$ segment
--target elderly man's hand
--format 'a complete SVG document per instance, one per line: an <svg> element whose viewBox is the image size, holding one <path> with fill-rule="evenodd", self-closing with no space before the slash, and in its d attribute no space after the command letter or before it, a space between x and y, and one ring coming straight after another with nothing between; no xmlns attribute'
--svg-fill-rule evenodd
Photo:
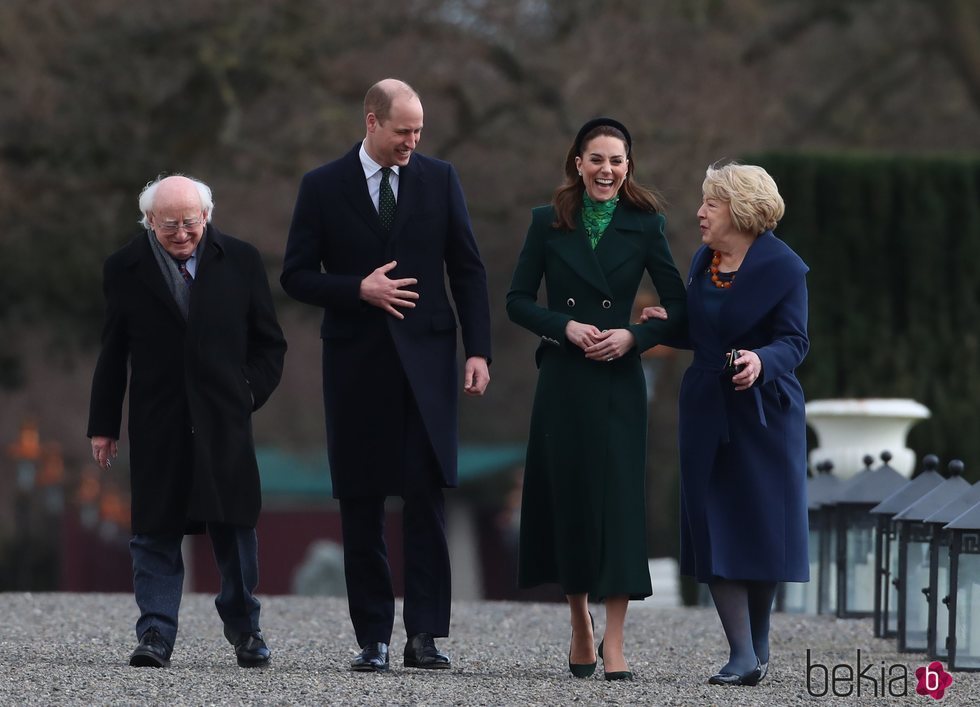
<svg viewBox="0 0 980 707"><path fill-rule="evenodd" d="M108 437L94 436L91 440L92 451L94 460L98 463L101 468L106 469L110 468L112 459L116 458L118 451L116 440Z"/></svg>

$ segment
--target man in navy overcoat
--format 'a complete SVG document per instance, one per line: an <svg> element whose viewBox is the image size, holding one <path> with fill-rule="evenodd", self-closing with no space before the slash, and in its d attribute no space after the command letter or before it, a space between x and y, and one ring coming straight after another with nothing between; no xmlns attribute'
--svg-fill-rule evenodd
<svg viewBox="0 0 980 707"><path fill-rule="evenodd" d="M341 158L307 173L302 180L290 229L281 282L288 295L322 308L323 382L328 451L335 498L340 500L349 609L361 652L350 664L354 671L386 671L394 616L394 597L383 534L385 497L402 496L405 576L404 622L408 638L403 659L409 668L449 668L449 658L436 649L433 638L448 636L451 588L442 488L457 485L457 325L461 330L465 354L464 393L481 396L489 382L490 322L486 274L475 242L458 177L450 164L414 153L423 125L423 111L417 92L401 81L386 79L371 87L365 98L366 139ZM448 276L453 304L444 286Z"/></svg>

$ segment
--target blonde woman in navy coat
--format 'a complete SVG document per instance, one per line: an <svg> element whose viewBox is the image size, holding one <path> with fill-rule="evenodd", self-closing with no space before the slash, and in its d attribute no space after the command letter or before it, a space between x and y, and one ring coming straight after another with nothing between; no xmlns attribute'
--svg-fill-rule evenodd
<svg viewBox="0 0 980 707"><path fill-rule="evenodd" d="M754 685L767 674L769 659L769 618L778 581L808 582L808 567L804 395L794 372L808 351L806 265L772 230L785 211L774 180L760 167L732 164L707 170L698 217L703 245L694 255L688 281L688 341L695 357L684 377L680 394L681 516L681 571L708 585L730 646L729 661L708 681L713 684ZM727 351L737 349L734 364L742 369L733 376L724 371ZM664 315L647 308L642 319Z"/></svg>
<svg viewBox="0 0 980 707"><path fill-rule="evenodd" d="M591 676L601 656L606 680L633 679L623 652L624 625L628 601L652 594L645 543L644 487L647 417L645 385L639 354L683 327L685 292L664 235L664 221L655 195L634 182L630 134L620 122L600 117L583 125L565 160L565 183L556 190L552 205L535 209L506 300L510 319L542 338L536 356L539 372L532 413L523 489L518 583L524 587L558 582L569 603L572 629L568 668L577 677ZM644 272L650 275L671 320L630 324L631 309ZM596 652L588 598L606 600L605 636ZM545 279L546 303L536 302L541 279Z"/></svg>

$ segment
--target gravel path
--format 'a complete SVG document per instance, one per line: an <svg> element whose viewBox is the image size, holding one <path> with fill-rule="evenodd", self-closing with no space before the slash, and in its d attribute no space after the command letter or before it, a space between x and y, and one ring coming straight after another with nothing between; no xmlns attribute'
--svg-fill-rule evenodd
<svg viewBox="0 0 980 707"><path fill-rule="evenodd" d="M697 705L929 705L934 700L915 694L914 669L926 662L922 654L897 655L894 641L874 640L870 621L776 614L773 620L771 669L766 681L753 689L707 686L706 677L726 659L720 625L713 609L656 609L633 603L628 619L627 653L637 680L632 683L605 683L599 670L593 679L577 680L567 672L568 638L567 609L561 605L479 602L454 604L453 636L437 643L453 656L453 670L433 673L400 667L404 640L398 624L392 647L392 670L387 674L353 674L346 669L356 647L343 598L263 597L263 629L273 653L273 663L263 670L238 669L230 646L224 641L211 597L197 594L184 597L180 633L170 669L130 669L127 656L135 644L132 626L137 614L132 596L116 594L28 594L0 593L0 704L31 705L94 704L186 704L190 705L263 704L364 704L555 705L578 704ZM854 691L851 697L808 695L806 675L807 648L814 663L856 665L856 650L861 649L862 666L875 663L858 699L855 683L838 682L838 692ZM941 705L978 705L980 674L958 672ZM890 684L893 692L908 688L905 697L889 697L880 677L893 663L907 666L909 681ZM817 693L825 688L819 668L810 687ZM603 611L596 607L597 634L601 636Z"/></svg>

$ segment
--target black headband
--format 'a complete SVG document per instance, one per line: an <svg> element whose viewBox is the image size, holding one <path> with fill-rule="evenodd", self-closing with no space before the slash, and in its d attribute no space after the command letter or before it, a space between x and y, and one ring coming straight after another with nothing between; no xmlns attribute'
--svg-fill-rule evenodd
<svg viewBox="0 0 980 707"><path fill-rule="evenodd" d="M621 132L625 138L627 149L627 154L631 153L632 142L630 134L626 127L621 123L611 118L605 117L598 117L586 122L580 129L576 137L575 144L576 154L581 154L582 148L582 144L587 134L594 129L601 126L609 126Z"/></svg>

